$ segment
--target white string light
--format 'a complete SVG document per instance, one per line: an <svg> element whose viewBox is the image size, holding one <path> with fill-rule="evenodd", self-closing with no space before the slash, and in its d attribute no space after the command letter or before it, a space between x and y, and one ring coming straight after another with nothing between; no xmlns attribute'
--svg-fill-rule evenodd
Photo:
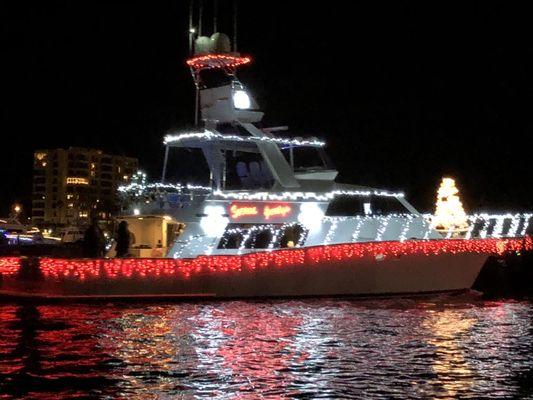
<svg viewBox="0 0 533 400"><path fill-rule="evenodd" d="M332 219L331 222L330 227L324 239L324 245L326 245L330 243L338 224L339 220L340 219Z"/></svg>
<svg viewBox="0 0 533 400"><path fill-rule="evenodd" d="M252 201L256 200L261 201L295 201L304 200L327 201L331 200L336 196L346 196L367 197L371 196L399 198L404 197L404 194L400 192L398 193L390 192L379 190L335 190L328 192L319 193L313 192L283 192L279 193L267 192L226 192L217 190L213 192L213 196L225 199Z"/></svg>
<svg viewBox="0 0 533 400"><path fill-rule="evenodd" d="M468 216L467 219L467 221L469 225L467 232L465 234L465 239L470 239L472 235L475 225L476 218L472 216Z"/></svg>
<svg viewBox="0 0 533 400"><path fill-rule="evenodd" d="M153 189L158 190L172 190L176 191L191 190L196 190L210 192L213 190L209 187L199 185L187 184L184 185L179 183L175 184L163 183L157 183L145 184L131 183L128 185L123 185L118 187L117 191L124 193L135 192L139 194L139 195L146 191Z"/></svg>
<svg viewBox="0 0 533 400"><path fill-rule="evenodd" d="M302 246L307 236L308 231L301 224L294 222L277 226L272 224L262 225L254 225L244 228L234 227L236 228L226 229L220 242L224 241L224 247L227 242L227 236L238 234L243 236L239 245L237 253L240 254L247 249L254 249L254 246L247 247L246 243L254 233L265 231L269 231L270 235L270 240L266 248L269 249L273 249L278 240L278 237L289 228L297 225L302 227L302 233L299 237L298 241L295 245L296 248Z"/></svg>
<svg viewBox="0 0 533 400"><path fill-rule="evenodd" d="M407 215L407 220L404 225L400 234L399 239L400 242L404 242L406 239L407 234L410 228L410 227L413 217L412 215Z"/></svg>
<svg viewBox="0 0 533 400"><path fill-rule="evenodd" d="M520 220L521 219L515 218L512 221L509 231L508 236L516 236L518 228L519 228Z"/></svg>
<svg viewBox="0 0 533 400"><path fill-rule="evenodd" d="M524 223L522 228L518 236L525 236L527 229L530 223L531 223L530 220L533 215L533 214L525 214L523 215L524 219Z"/></svg>
<svg viewBox="0 0 533 400"><path fill-rule="evenodd" d="M357 222L356 222L354 231L352 235L352 242L357 242L358 240L361 228L364 222L368 217L355 217L357 218Z"/></svg>
<svg viewBox="0 0 533 400"><path fill-rule="evenodd" d="M501 237L503 233L504 223L506 218L513 217L510 215L498 215L496 216L492 216L492 218L496 221L494 226L493 229L491 236L495 238L499 238Z"/></svg>
<svg viewBox="0 0 533 400"><path fill-rule="evenodd" d="M381 241L384 234L390 221L391 217L380 217L379 219L378 217L379 224L375 240L377 241Z"/></svg>
<svg viewBox="0 0 533 400"><path fill-rule="evenodd" d="M351 242L358 242L360 233L367 223L379 222L375 238L370 241L382 241L385 233L392 222L402 224L398 240L402 242L407 240L407 235L414 221L422 217L423 227L414 237L420 239L429 240L432 229L429 222L431 215L425 214L418 216L411 214L392 214L387 216L341 216L337 217L326 216L321 219L322 226L325 227L324 223L329 221L330 225L324 239L321 244L342 243L348 243L349 240L334 241L335 235L339 229L353 226L354 231L351 237ZM473 237L482 238L519 237L524 235L533 214L493 214L481 213L468 216L469 229L464 236L457 236L457 239L464 239ZM264 230L269 230L271 234L269 242L266 246L266 250L272 250L280 244L279 240L284 231L290 227L297 225L303 229L295 247L303 247L310 231L298 222L290 222L282 225L272 224L259 224L244 228L234 228L223 230L227 225L227 221L217 224L218 236L212 236L213 240L208 243L197 245L193 252L198 254L211 254L216 253L216 244L228 239L224 236L239 232L243 237L239 247L233 250L241 254L246 250L252 251L256 249L253 244L246 247L246 243L254 233ZM174 258L181 257L184 250L194 248L194 243L205 235L194 235L179 243L179 247L173 254ZM494 227L489 235L486 227L494 221ZM506 233L504 227L508 220L510 224L510 228ZM478 229L480 223L484 224L478 233L474 234ZM218 209L217 214L223 213L222 209Z"/></svg>
<svg viewBox="0 0 533 400"><path fill-rule="evenodd" d="M247 137L235 135L227 135L207 130L202 131L204 132L192 132L173 135L168 135L164 137L164 144L167 145L176 143L192 139L196 139L209 141L214 140L219 140L254 143L273 143L283 145L302 146L325 147L325 142L314 139L304 140L285 138L279 138L263 136L260 137L252 136Z"/></svg>

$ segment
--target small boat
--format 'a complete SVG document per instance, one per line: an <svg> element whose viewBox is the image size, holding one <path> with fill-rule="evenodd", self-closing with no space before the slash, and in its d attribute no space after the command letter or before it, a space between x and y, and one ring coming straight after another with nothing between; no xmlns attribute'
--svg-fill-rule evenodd
<svg viewBox="0 0 533 400"><path fill-rule="evenodd" d="M20 221L14 218L8 218L4 219L0 219L0 234L2 237L2 245L14 246L42 244L55 244L57 241L53 238L45 237L39 229L35 226L22 224Z"/></svg>

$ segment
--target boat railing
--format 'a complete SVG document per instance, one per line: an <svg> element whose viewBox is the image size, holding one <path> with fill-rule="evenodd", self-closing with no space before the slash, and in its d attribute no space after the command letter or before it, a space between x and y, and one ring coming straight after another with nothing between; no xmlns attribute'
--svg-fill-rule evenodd
<svg viewBox="0 0 533 400"><path fill-rule="evenodd" d="M212 193L212 189L206 186L185 184L158 183L149 184L133 184L119 187L118 191L124 210L136 204L142 204L159 203L161 208L175 204L187 204L199 199L204 199Z"/></svg>
<svg viewBox="0 0 533 400"><path fill-rule="evenodd" d="M524 237L533 227L533 214L497 214L480 213L467 216L468 226L467 230L461 231L440 232L434 229L431 222L433 214L398 214L378 215L374 214L344 217L323 217L323 223L324 227L320 235L314 239L329 244L348 242L397 240L402 241L413 239L437 239L441 238L454 239L497 238L509 238Z"/></svg>

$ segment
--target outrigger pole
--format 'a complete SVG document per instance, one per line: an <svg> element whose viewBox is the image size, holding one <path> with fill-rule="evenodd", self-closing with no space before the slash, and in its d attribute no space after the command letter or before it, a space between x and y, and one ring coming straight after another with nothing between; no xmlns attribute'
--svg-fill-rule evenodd
<svg viewBox="0 0 533 400"><path fill-rule="evenodd" d="M169 147L168 143L165 147L165 151L163 167L161 181L161 183L165 183L166 177L166 172L168 159L169 153Z"/></svg>

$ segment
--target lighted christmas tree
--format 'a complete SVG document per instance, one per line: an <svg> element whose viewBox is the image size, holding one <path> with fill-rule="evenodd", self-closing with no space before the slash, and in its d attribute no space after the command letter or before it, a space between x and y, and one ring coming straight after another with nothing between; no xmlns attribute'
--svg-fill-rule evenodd
<svg viewBox="0 0 533 400"><path fill-rule="evenodd" d="M454 179L450 178L444 177L438 190L435 214L432 219L432 226L437 230L445 232L461 232L468 229L468 221L462 204L458 195L459 191L456 186Z"/></svg>

